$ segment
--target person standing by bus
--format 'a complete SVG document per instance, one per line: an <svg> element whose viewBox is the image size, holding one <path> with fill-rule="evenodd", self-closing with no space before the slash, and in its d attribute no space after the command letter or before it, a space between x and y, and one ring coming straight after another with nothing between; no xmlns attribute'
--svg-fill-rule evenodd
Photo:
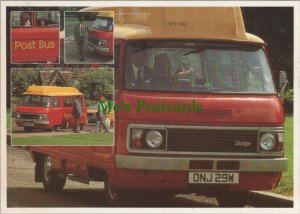
<svg viewBox="0 0 300 214"><path fill-rule="evenodd" d="M73 114L75 119L74 128L74 132L76 133L80 133L79 128L80 130L80 117L82 113L82 107L81 102L79 97L76 97L73 101Z"/></svg>
<svg viewBox="0 0 300 214"><path fill-rule="evenodd" d="M85 39L86 35L89 30L85 24L84 22L84 18L82 17L79 18L80 22L80 23L75 26L74 31L74 40L77 44L78 51L79 55L79 59L80 61L84 61L85 60L84 55L84 49Z"/></svg>
<svg viewBox="0 0 300 214"><path fill-rule="evenodd" d="M102 95L100 98L100 100L98 102L97 116L96 123L96 128L95 132L99 132L100 130L100 123L103 127L105 132L109 132L109 129L106 123L106 118L108 109L107 102L105 96Z"/></svg>

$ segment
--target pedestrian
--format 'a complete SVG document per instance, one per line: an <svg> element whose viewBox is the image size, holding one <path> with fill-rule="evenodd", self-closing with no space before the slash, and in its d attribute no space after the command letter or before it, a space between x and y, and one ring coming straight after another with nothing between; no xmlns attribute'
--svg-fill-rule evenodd
<svg viewBox="0 0 300 214"><path fill-rule="evenodd" d="M109 129L106 123L106 118L108 110L107 102L105 96L101 96L99 101L98 102L98 106L96 116L97 116L96 123L96 128L95 132L99 132L100 130L100 125L102 125L104 129L105 132L109 132Z"/></svg>
<svg viewBox="0 0 300 214"><path fill-rule="evenodd" d="M84 22L84 18L82 17L79 18L80 23L76 24L74 30L74 40L77 44L78 51L79 55L79 59L80 61L84 61L85 60L84 55L84 49L86 34L90 31L87 27Z"/></svg>
<svg viewBox="0 0 300 214"><path fill-rule="evenodd" d="M80 117L82 113L82 107L80 99L80 97L75 97L73 101L73 115L75 119L74 126L74 132L76 133L80 133Z"/></svg>

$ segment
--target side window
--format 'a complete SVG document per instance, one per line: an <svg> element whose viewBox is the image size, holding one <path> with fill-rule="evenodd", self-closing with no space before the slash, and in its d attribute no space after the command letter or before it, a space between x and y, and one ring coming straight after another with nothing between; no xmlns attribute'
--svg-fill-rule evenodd
<svg viewBox="0 0 300 214"><path fill-rule="evenodd" d="M65 107L69 107L72 106L72 102L71 97L64 97L64 105Z"/></svg>
<svg viewBox="0 0 300 214"><path fill-rule="evenodd" d="M32 27L33 25L33 13L31 12L13 11L11 13L11 17L10 21L11 27Z"/></svg>
<svg viewBox="0 0 300 214"><path fill-rule="evenodd" d="M59 107L60 106L59 103L59 98L57 97L52 97L52 107Z"/></svg>
<svg viewBox="0 0 300 214"><path fill-rule="evenodd" d="M37 13L37 18L36 23L37 27L46 27L57 26L58 28L60 16L58 11L40 11L38 12Z"/></svg>

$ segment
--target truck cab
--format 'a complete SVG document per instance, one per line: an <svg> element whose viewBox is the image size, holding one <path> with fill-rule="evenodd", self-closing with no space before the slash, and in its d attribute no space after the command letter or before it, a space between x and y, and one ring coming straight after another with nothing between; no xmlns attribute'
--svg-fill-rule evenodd
<svg viewBox="0 0 300 214"><path fill-rule="evenodd" d="M91 31L89 33L88 31L87 43L89 48L94 52L102 56L102 55L112 57L113 55L113 12L109 11L98 11L96 17L91 27ZM85 9L81 10L82 11L89 11L91 10Z"/></svg>
<svg viewBox="0 0 300 214"><path fill-rule="evenodd" d="M177 193L184 193L188 192L216 197L222 207L243 207L246 203L248 192L252 190L271 190L278 185L283 171L287 169L287 159L283 155L284 141L283 137L284 113L281 101L278 97L266 52L266 44L262 39L245 31L243 20L240 8L219 7L179 8L157 8L129 7L123 8L113 7L100 10L114 11L115 77L115 103L123 104L131 107L115 112L115 143L113 147L89 148L67 148L70 154L66 155L62 147L53 149L63 153L54 157L51 151L44 148L28 148L38 164L49 157L53 165L52 170L65 175L72 174L58 163L78 163L78 168L87 170L78 171L77 176L83 178L104 181L107 198L111 203L119 202L134 191L149 191ZM75 161L65 157L81 153L80 158Z"/></svg>

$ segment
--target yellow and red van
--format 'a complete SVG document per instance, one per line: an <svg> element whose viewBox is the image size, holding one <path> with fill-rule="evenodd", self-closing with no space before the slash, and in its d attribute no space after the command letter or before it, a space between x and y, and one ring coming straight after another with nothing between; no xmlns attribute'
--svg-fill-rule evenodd
<svg viewBox="0 0 300 214"><path fill-rule="evenodd" d="M25 132L29 132L35 129L44 129L54 131L60 128L74 127L73 104L73 100L79 97L82 105L82 114L80 117L80 124L81 128L86 125L87 113L87 108L84 102L84 95L75 88L71 87L41 86L29 86L27 91L22 94L22 99L21 103L17 106L16 111L16 117L15 121L18 126L24 128Z"/></svg>

